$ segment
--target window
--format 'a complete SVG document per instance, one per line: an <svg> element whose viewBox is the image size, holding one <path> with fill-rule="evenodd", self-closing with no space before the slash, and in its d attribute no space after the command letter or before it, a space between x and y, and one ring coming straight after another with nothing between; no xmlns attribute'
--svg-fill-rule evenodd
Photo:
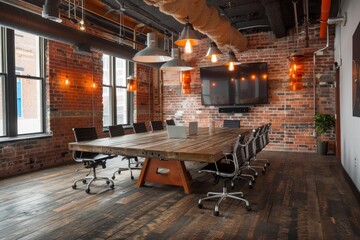
<svg viewBox="0 0 360 240"><path fill-rule="evenodd" d="M44 40L37 36L21 31L2 28L1 31L2 46L0 67L1 97L0 112L1 116L0 136L15 137L19 135L42 133L45 131L44 108L45 101L44 94L44 88L45 84L44 77Z"/></svg>
<svg viewBox="0 0 360 240"><path fill-rule="evenodd" d="M127 82L126 78L127 78L129 66L129 62L123 59L114 57L104 54L103 57L103 126L117 125L119 124L123 125L127 125L133 123L132 114L132 94L127 92L126 86Z"/></svg>

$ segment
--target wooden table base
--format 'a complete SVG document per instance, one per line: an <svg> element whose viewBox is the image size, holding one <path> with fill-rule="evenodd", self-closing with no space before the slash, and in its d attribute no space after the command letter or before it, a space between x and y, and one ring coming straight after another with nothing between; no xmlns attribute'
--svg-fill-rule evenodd
<svg viewBox="0 0 360 240"><path fill-rule="evenodd" d="M183 161L173 160L162 160L150 158L146 158L141 171L140 176L137 182L137 188L144 186L145 182L149 182L165 184L178 186L182 186L187 194L191 192L190 186L191 180L191 175L186 169L185 165Z"/></svg>

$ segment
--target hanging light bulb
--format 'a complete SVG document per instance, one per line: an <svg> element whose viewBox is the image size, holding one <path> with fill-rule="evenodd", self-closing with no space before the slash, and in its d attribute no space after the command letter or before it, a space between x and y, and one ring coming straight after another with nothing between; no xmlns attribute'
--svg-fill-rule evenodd
<svg viewBox="0 0 360 240"><path fill-rule="evenodd" d="M65 85L69 85L70 82L69 81L68 75L66 75L65 84Z"/></svg>
<svg viewBox="0 0 360 240"><path fill-rule="evenodd" d="M230 62L229 65L228 70L230 71L234 71L234 62Z"/></svg>
<svg viewBox="0 0 360 240"><path fill-rule="evenodd" d="M208 48L207 54L203 57L206 58L210 58L211 60L211 62L216 63L218 61L218 57L216 56L221 55L222 55L222 53L218 48L215 42L211 42L210 45L209 50Z"/></svg>
<svg viewBox="0 0 360 240"><path fill-rule="evenodd" d="M186 42L185 47L185 53L192 53L192 46L190 41L189 38Z"/></svg>

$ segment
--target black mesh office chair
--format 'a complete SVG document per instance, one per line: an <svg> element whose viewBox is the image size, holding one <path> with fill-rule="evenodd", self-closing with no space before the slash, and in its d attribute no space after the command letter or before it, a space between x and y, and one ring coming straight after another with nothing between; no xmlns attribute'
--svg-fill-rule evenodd
<svg viewBox="0 0 360 240"><path fill-rule="evenodd" d="M176 125L174 120L173 119L170 119L166 120L166 125L171 125L172 126Z"/></svg>
<svg viewBox="0 0 360 240"><path fill-rule="evenodd" d="M257 162L265 162L264 165L264 169L266 169L270 164L271 163L267 160L269 159L259 159L257 158L257 154L259 153L265 148L267 139L266 138L266 134L268 134L268 130L269 126L270 125L266 124L260 127L259 128L259 132L257 138L256 136L254 147L255 147L254 151L254 155L252 159L251 160L251 164L255 164Z"/></svg>
<svg viewBox="0 0 360 240"><path fill-rule="evenodd" d="M128 167L126 168L120 168L116 171L113 174L112 179L116 179L115 178L116 173L121 174L121 171L126 171L127 169L130 173L131 178L133 181L134 177L132 171L133 170L141 170L141 164L138 159L137 156L125 156L121 159L123 160L127 160L128 162ZM109 126L109 133L110 137L114 137L126 135L125 134L123 127L120 125L115 125L113 126Z"/></svg>
<svg viewBox="0 0 360 240"><path fill-rule="evenodd" d="M81 181L85 185L87 182L86 193L90 193L90 186L94 181L99 180L105 180L108 185L112 190L114 187L114 182L106 177L97 177L96 173L96 169L98 166L102 166L102 168L106 168L106 161L117 156L115 155L105 155L103 154L90 152L74 151L73 153L73 157L76 162L82 162L84 165L84 167L90 169L88 174L83 178L77 180L73 182L72 188L75 189L77 188L77 182ZM94 140L98 138L95 127L88 127L86 128L73 128L75 139L76 142ZM94 176L89 176L92 170Z"/></svg>
<svg viewBox="0 0 360 240"><path fill-rule="evenodd" d="M152 131L163 130L164 128L162 122L163 121L150 121L150 123Z"/></svg>
<svg viewBox="0 0 360 240"><path fill-rule="evenodd" d="M240 120L227 120L225 119L223 123L223 127L226 128L240 128Z"/></svg>
<svg viewBox="0 0 360 240"><path fill-rule="evenodd" d="M214 209L214 215L217 216L219 215L219 206L222 201L227 198L237 199L244 202L248 211L252 210L251 209L249 202L243 198L243 192L228 192L227 187L228 182L233 180L233 179L239 172L241 167L244 163L244 147L240 143L244 135L239 135L236 140L236 141L232 154L225 154L225 158L214 163L209 164L200 170L199 172L205 172L210 173L219 178L224 178L223 191L221 192L208 192L207 197L203 198L198 201L198 207L203 209L203 201L212 199L217 198L221 198L217 202ZM239 197L235 195L241 195Z"/></svg>
<svg viewBox="0 0 360 240"><path fill-rule="evenodd" d="M147 129L145 123L141 122L137 123L133 123L133 129L134 133L142 133L147 132Z"/></svg>

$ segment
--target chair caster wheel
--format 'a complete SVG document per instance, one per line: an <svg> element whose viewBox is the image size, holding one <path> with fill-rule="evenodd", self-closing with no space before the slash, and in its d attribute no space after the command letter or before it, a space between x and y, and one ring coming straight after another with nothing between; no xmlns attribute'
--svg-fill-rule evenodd
<svg viewBox="0 0 360 240"><path fill-rule="evenodd" d="M267 163L267 166L270 166L270 163Z"/></svg>
<svg viewBox="0 0 360 240"><path fill-rule="evenodd" d="M131 176L131 180L134 180L134 176Z"/></svg>
<svg viewBox="0 0 360 240"><path fill-rule="evenodd" d="M198 208L201 209L203 208L203 204L202 203L198 203Z"/></svg>
<svg viewBox="0 0 360 240"><path fill-rule="evenodd" d="M265 174L266 172L265 168L264 170L263 168L262 173Z"/></svg>
<svg viewBox="0 0 360 240"><path fill-rule="evenodd" d="M250 181L253 183L256 183L255 179Z"/></svg>
<svg viewBox="0 0 360 240"><path fill-rule="evenodd" d="M253 185L249 183L249 188L252 189L253 189Z"/></svg>
<svg viewBox="0 0 360 240"><path fill-rule="evenodd" d="M219 216L219 211L214 211L213 215L214 213L214 216Z"/></svg>
<svg viewBox="0 0 360 240"><path fill-rule="evenodd" d="M121 174L121 171L119 169L118 174Z"/></svg>
<svg viewBox="0 0 360 240"><path fill-rule="evenodd" d="M108 179L106 182L107 186L108 185L111 183Z"/></svg>
<svg viewBox="0 0 360 240"><path fill-rule="evenodd" d="M86 180L82 180L82 183L85 184L88 182Z"/></svg>
<svg viewBox="0 0 360 240"><path fill-rule="evenodd" d="M86 189L85 192L89 194L90 193L90 189Z"/></svg>
<svg viewBox="0 0 360 240"><path fill-rule="evenodd" d="M115 178L115 176L112 176L113 181Z"/></svg>
<svg viewBox="0 0 360 240"><path fill-rule="evenodd" d="M75 185L72 185L72 188L75 189L77 188L77 185L73 184Z"/></svg>
<svg viewBox="0 0 360 240"><path fill-rule="evenodd" d="M254 177L257 178L258 174L256 171Z"/></svg>
<svg viewBox="0 0 360 240"><path fill-rule="evenodd" d="M111 184L109 187L112 189L114 189L114 184Z"/></svg>
<svg viewBox="0 0 360 240"><path fill-rule="evenodd" d="M252 210L251 206L247 206L245 207L247 211L251 211Z"/></svg>

